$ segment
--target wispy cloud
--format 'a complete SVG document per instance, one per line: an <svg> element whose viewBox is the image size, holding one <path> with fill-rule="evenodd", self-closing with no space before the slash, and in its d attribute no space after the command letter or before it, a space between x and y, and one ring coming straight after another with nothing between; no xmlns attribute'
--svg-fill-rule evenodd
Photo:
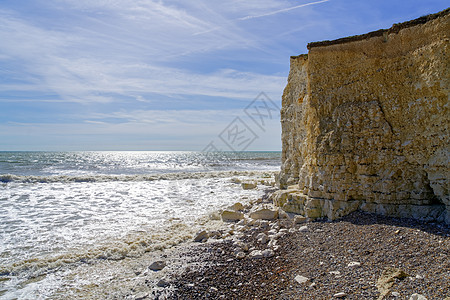
<svg viewBox="0 0 450 300"><path fill-rule="evenodd" d="M232 47L229 42L240 43L237 33L224 32L222 36L206 37L190 40L191 32L206 28L210 23L191 16L180 10L150 1L137 1L132 4L128 1L114 1L112 6L105 1L69 1L76 9L88 11L93 13L97 10L106 9L114 16L118 16L126 20L123 27L113 25L105 19L86 18L88 24L82 27L71 27L69 32L57 31L25 21L8 12L0 11L1 21L0 38L8 42L0 46L0 52L6 61L10 58L20 62L14 69L24 69L35 77L34 82L7 84L10 89L14 88L32 90L33 86L38 91L46 90L57 94L66 101L87 103L92 102L107 103L132 94L143 97L147 93L170 95L180 94L247 99L253 97L263 89L272 95L279 95L285 81L284 77L227 69L218 69L207 73L194 70L165 66L166 62L165 57L172 57L177 53L202 52L223 47ZM98 29L90 29L90 22ZM143 27L138 30L137 25Z"/></svg>
<svg viewBox="0 0 450 300"><path fill-rule="evenodd" d="M275 100L279 99L286 80L286 73L272 72L266 60L258 71L249 66L254 58L249 49L255 52L271 51L272 47L263 47L260 38L237 21L208 34L194 35L217 27L250 12L262 13L269 10L278 10L284 2L271 0L253 1L234 1L232 5L218 1L197 0L186 2L177 1L167 2L144 0L129 1L121 0L36 0L39 5L39 18L25 9L3 6L0 10L0 40L5 42L0 44L0 149L11 149L9 145L21 145L29 149L32 145L69 144L73 138L74 147L81 145L93 149L96 143L112 148L131 147L130 137L143 142L134 149L165 148L162 144L152 144L153 140L165 139L167 148L183 148L186 142L192 149L201 148L223 129L262 90ZM278 120L274 121L275 135L268 139L279 145Z"/></svg>
<svg viewBox="0 0 450 300"><path fill-rule="evenodd" d="M3 1L0 8L0 150L13 145L39 145L56 144L90 145L110 143L111 149L118 140L130 146L138 140L141 148L152 149L152 138L169 140L175 149L182 139L191 145L202 144L208 135L216 134L251 100L263 90L275 101L279 102L289 69L289 56L306 51L306 44L311 41L336 38L390 26L393 22L405 20L448 8L447 0L424 1L420 0L341 1L319 0L189 0L35 0L31 1ZM280 142L279 121L275 120L268 132L273 129L273 135L267 140Z"/></svg>
<svg viewBox="0 0 450 300"><path fill-rule="evenodd" d="M182 123L185 124L205 124L229 122L235 116L244 115L243 109L207 110L195 110L189 109L179 110L147 110L139 109L141 110L118 111L106 114L104 113L96 113L86 116L89 120L94 121L113 119L118 120L122 123L132 122L158 124L162 123L169 124L167 123L178 124Z"/></svg>
<svg viewBox="0 0 450 300"><path fill-rule="evenodd" d="M246 20L264 17L275 15L277 14L286 12L304 7L312 5L314 5L330 1L331 0L322 0L320 1L312 2L304 4L286 8L281 9L265 13L256 15L251 15L237 19L240 20Z"/></svg>

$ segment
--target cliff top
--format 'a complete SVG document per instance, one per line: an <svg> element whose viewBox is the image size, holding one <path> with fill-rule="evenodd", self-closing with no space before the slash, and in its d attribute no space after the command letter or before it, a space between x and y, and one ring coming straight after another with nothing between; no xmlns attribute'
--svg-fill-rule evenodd
<svg viewBox="0 0 450 300"><path fill-rule="evenodd" d="M315 42L308 43L307 48L309 50L312 48L333 45L338 44L342 44L350 42L363 40L369 38L382 36L386 33L388 34L393 33L397 33L401 30L407 28L426 23L435 19L446 15L450 13L450 8L449 8L437 13L428 15L412 20L401 23L395 24L389 29L382 29L364 34L341 38L340 39Z"/></svg>

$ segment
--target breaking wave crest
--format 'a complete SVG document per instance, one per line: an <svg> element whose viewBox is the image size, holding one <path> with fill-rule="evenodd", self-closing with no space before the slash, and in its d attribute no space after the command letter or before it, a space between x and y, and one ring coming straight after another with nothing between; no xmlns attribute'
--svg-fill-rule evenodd
<svg viewBox="0 0 450 300"><path fill-rule="evenodd" d="M95 175L73 176L62 175L44 176L27 176L8 174L4 174L0 175L0 182L5 183L9 183L13 182L20 183L68 183L75 182L73 183L94 182L112 182L116 181L127 182L152 181L161 180L171 180L194 179L217 178L224 178L234 176L256 176L269 177L278 172L274 171L218 171L216 172L185 172L160 174L142 175Z"/></svg>

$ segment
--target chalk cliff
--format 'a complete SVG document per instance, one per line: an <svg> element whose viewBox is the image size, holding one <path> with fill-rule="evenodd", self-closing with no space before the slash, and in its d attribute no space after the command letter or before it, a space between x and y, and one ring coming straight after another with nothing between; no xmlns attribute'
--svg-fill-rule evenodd
<svg viewBox="0 0 450 300"><path fill-rule="evenodd" d="M360 36L308 44L308 55L291 57L291 67L287 85L283 93L281 114L282 132L282 166L279 178L280 190L273 194L274 203L287 211L301 214L311 218L324 217L334 219L358 209L387 215L450 222L449 171L449 150L450 146L449 129L449 77L450 64L449 51L450 15L448 9L439 13Z"/></svg>

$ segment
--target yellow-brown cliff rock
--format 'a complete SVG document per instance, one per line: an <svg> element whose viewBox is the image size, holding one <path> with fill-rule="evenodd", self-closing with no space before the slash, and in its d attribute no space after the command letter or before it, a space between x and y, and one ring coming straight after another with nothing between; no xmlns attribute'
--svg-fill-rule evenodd
<svg viewBox="0 0 450 300"><path fill-rule="evenodd" d="M283 96L281 114L283 155L279 182L282 189L274 194L274 202L288 211L302 214L311 217L326 217L334 219L357 209L395 216L450 222L449 169L449 101L450 60L449 53L450 15L448 9L440 13L394 26L388 30L382 30L362 36L309 44L309 54L291 58L291 69Z"/></svg>

